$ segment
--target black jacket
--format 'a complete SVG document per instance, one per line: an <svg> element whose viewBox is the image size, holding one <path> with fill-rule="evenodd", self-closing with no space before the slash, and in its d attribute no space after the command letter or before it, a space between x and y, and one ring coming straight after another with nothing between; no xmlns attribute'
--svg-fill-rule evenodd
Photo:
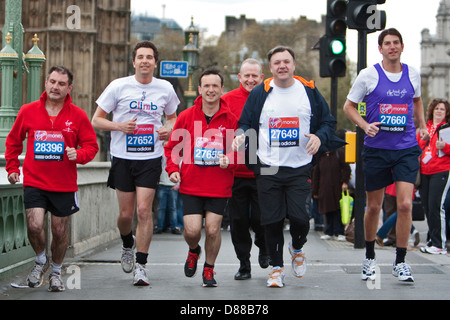
<svg viewBox="0 0 450 320"><path fill-rule="evenodd" d="M313 158L312 163L314 165L325 151L333 151L344 145L346 142L334 135L336 124L336 120L330 112L329 106L312 81L308 82L302 78L294 76L294 78L302 83L305 87L311 106L310 133L314 134L321 140L321 146ZM244 106L239 122L239 128L236 134L246 133L246 166L256 174L260 173L261 162L256 158L256 151L258 146L259 122L260 116L266 99L273 89L269 84L272 79L271 77L252 90ZM249 144L249 137L253 143Z"/></svg>

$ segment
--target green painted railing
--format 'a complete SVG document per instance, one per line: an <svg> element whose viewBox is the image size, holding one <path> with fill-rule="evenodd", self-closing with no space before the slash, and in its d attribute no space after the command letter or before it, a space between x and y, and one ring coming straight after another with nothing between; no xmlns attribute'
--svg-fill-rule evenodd
<svg viewBox="0 0 450 320"><path fill-rule="evenodd" d="M23 201L23 188L21 184L12 186L4 185L0 185L0 278L6 277L19 270L23 270L30 267L34 260L34 252L28 239L27 232L26 216Z"/></svg>

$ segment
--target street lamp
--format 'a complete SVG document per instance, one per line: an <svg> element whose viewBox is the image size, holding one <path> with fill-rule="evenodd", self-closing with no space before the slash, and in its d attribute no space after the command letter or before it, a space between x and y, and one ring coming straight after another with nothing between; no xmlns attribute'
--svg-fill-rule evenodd
<svg viewBox="0 0 450 320"><path fill-rule="evenodd" d="M193 105L197 92L194 90L192 80L193 74L198 67L198 63L199 51L198 47L199 31L195 27L193 23L193 16L191 19L191 25L185 31L185 42L186 44L183 49L184 61L188 61L188 90L184 94L186 99L187 107L189 107Z"/></svg>

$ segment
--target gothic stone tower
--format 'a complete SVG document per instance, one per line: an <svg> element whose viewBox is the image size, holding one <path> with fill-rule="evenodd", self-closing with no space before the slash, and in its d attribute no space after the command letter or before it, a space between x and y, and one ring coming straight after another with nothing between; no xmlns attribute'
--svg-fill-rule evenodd
<svg viewBox="0 0 450 320"><path fill-rule="evenodd" d="M450 0L441 0L436 18L437 22L436 35L431 35L428 29L422 30L422 37L421 48L422 58L421 75L423 82L423 88L428 94L429 99L438 98L450 99Z"/></svg>

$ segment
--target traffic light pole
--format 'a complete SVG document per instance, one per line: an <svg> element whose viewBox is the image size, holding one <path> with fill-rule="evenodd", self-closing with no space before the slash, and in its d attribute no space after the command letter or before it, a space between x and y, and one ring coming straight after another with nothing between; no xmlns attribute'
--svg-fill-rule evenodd
<svg viewBox="0 0 450 320"><path fill-rule="evenodd" d="M355 192L354 211L355 223L354 248L365 248L364 225L364 218L366 199L363 170L361 154L363 148L365 132L359 127L356 128L357 134L356 163L355 176L355 182L356 186ZM367 30L358 30L358 58L357 71L358 73L367 66Z"/></svg>
<svg viewBox="0 0 450 320"><path fill-rule="evenodd" d="M338 78L336 77L331 77L331 85L330 102L330 106L331 112L335 119L337 119L337 114L338 94Z"/></svg>

